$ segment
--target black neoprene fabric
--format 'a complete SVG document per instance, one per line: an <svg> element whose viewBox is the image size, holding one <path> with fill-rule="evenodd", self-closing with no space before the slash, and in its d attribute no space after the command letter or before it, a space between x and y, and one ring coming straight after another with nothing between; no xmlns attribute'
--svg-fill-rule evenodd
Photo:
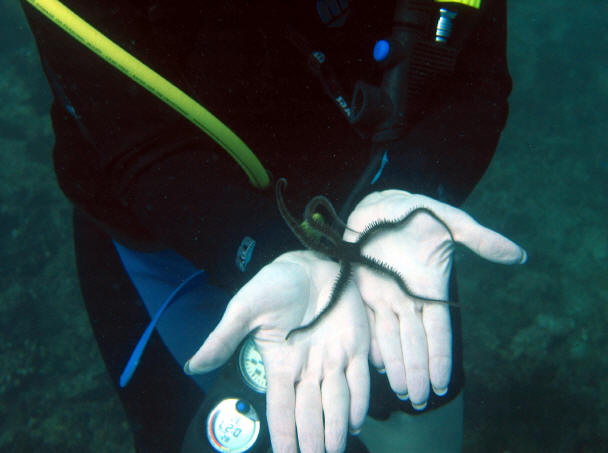
<svg viewBox="0 0 608 453"><path fill-rule="evenodd" d="M273 176L288 178L287 200L298 215L312 195L324 194L339 208L370 159L370 144L356 133L308 69L307 62L286 36L286 24L296 27L310 39L311 45L324 51L346 93L350 93L357 79L379 84L382 72L370 57L374 41L390 33L394 1L355 3L344 27L331 29L321 24L313 1L293 2L222 2L157 0L109 1L67 0L66 5L192 96L232 128L253 150ZM125 242L146 247L170 247L209 272L211 281L235 290L269 260L297 245L276 210L272 188L262 192L252 188L244 173L226 153L188 121L81 45L28 5L24 3L55 98L51 112L56 138L54 158L58 182L68 197ZM460 55L453 75L428 102L421 117L405 137L390 146L388 167L373 189L397 188L427 194L459 205L478 182L490 161L506 119L511 82L506 63L506 1L485 0L477 28L471 31ZM235 253L244 235L257 240L253 261L244 274L234 266Z"/></svg>

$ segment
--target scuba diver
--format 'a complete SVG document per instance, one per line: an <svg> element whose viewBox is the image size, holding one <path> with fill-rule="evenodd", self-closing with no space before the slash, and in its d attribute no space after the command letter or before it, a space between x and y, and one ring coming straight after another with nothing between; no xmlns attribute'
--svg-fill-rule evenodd
<svg viewBox="0 0 608 453"><path fill-rule="evenodd" d="M50 112L55 133L54 164L59 186L74 205L74 239L81 290L99 348L125 410L138 452L343 452L458 452L461 446L464 378L460 318L452 261L453 244L461 243L485 259L505 264L524 263L527 254L518 245L477 223L459 208L488 167L507 117L511 83L506 60L506 0L406 0L371 2L345 0L226 2L163 0L84 1L24 0L22 4L34 35L54 99Z"/></svg>

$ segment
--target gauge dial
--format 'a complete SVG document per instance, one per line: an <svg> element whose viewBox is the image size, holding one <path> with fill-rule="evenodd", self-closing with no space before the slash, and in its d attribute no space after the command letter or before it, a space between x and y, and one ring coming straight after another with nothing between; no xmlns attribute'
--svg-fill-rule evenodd
<svg viewBox="0 0 608 453"><path fill-rule="evenodd" d="M262 358L252 338L249 336L242 346L239 355L238 366L245 382L250 388L259 393L266 393L267 386L265 370Z"/></svg>
<svg viewBox="0 0 608 453"><path fill-rule="evenodd" d="M227 398L218 403L209 414L206 421L206 430L208 439L211 445L216 451L224 453L240 453L249 450L256 441L260 431L260 420L256 411L246 400L234 398Z"/></svg>

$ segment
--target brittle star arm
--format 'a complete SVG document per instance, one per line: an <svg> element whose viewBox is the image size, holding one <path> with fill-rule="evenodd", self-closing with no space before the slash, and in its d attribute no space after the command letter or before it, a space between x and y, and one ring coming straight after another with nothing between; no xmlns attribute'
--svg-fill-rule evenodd
<svg viewBox="0 0 608 453"><path fill-rule="evenodd" d="M331 222L322 223L317 221L314 214L318 212L318 208L321 207L326 210L334 222L346 229L351 230L338 215L332 203L324 196L320 195L314 197L307 203L304 214L304 219L319 232L333 238L333 242L336 244L340 243L342 239L341 235L330 227Z"/></svg>
<svg viewBox="0 0 608 453"><path fill-rule="evenodd" d="M372 236L379 232L386 231L401 227L411 220L416 214L425 213L429 215L441 224L446 230L453 243L454 241L453 235L447 224L430 209L419 206L400 218L393 220L378 220L373 222L367 226L358 238L357 242L362 248L372 237Z"/></svg>
<svg viewBox="0 0 608 453"><path fill-rule="evenodd" d="M326 235L323 231L319 231L331 244L329 245L322 242L303 227L301 223L297 221L287 208L284 199L282 192L283 188L287 185L286 179L282 178L277 181L275 189L275 193L277 201L277 205L280 213L287 225L296 237L302 244L305 248L319 252L328 256L332 256L333 255L331 246L335 246L335 237L332 235ZM317 222L310 225L313 229L317 226Z"/></svg>
<svg viewBox="0 0 608 453"><path fill-rule="evenodd" d="M330 201L325 196L317 196L310 200L305 209L304 217L309 226L314 232L307 231L293 216L286 207L282 191L288 182L283 177L277 181L276 190L277 203L282 217L294 234L306 248L322 253L327 256L338 260L340 264L339 272L331 292L330 299L326 305L310 322L288 332L286 340L294 333L308 330L318 323L327 312L332 308L342 295L352 275L352 261L357 261L360 251L358 245L343 241L340 235L326 224L317 221L314 216L318 207L322 207L337 221L343 224Z"/></svg>
<svg viewBox="0 0 608 453"><path fill-rule="evenodd" d="M428 208L420 207L414 209L402 217L394 220L382 220L373 222L365 228L356 243L361 248L368 242L378 233L391 230L402 227L416 215L422 213L428 214L445 228L452 242L454 242L454 238L450 229L444 221ZM402 275L397 271L387 264L380 261L375 258L364 255L361 253L359 259L359 263L378 273L386 275L393 279L404 293L413 298L423 302L432 303L441 303L457 306L459 305L448 300L434 299L418 295L411 291Z"/></svg>
<svg viewBox="0 0 608 453"><path fill-rule="evenodd" d="M393 279L393 280L406 295L421 302L428 303L434 303L458 306L458 304L448 300L428 298L424 296L418 295L411 291L411 290L400 273L389 265L371 257L366 256L362 254L359 259L360 264L380 274L383 274Z"/></svg>
<svg viewBox="0 0 608 453"><path fill-rule="evenodd" d="M290 336L295 333L305 331L315 326L331 309L337 302L342 295L352 275L352 266L349 262L341 261L339 271L332 289L329 301L313 319L307 323L291 330L286 335L285 340L288 340Z"/></svg>

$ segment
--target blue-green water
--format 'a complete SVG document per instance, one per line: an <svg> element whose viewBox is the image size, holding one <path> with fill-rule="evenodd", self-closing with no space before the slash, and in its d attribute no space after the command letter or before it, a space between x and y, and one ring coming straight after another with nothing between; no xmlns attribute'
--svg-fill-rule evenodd
<svg viewBox="0 0 608 453"><path fill-rule="evenodd" d="M608 227L608 162L606 132L608 125L608 5L601 0L537 2L514 0L509 3L509 59L514 82L509 122L491 167L464 207L481 222L508 235L526 248L530 257L525 267L508 268L486 263L464 252L458 254L458 276L462 295L467 383L465 398L465 452L608 452ZM50 155L52 132L47 114L50 96L38 62L36 50L17 2L2 0L0 10L0 452L133 452L130 434L95 345L78 291L71 239L70 208L54 181Z"/></svg>

